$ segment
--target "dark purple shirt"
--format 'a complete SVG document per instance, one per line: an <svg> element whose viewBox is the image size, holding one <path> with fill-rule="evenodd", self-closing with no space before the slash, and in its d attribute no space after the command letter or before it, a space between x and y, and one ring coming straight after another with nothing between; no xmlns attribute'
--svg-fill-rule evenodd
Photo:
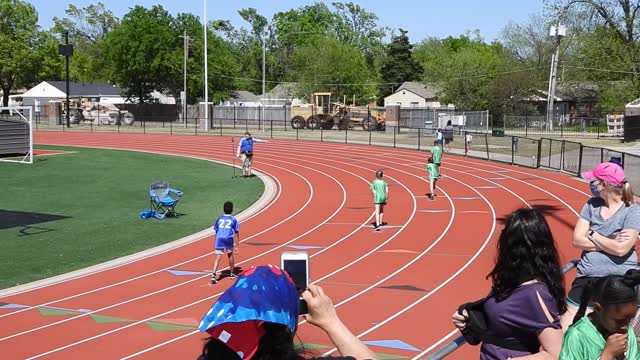
<svg viewBox="0 0 640 360"><path fill-rule="evenodd" d="M500 302L496 302L495 298L490 298L485 302L484 309L487 319L487 326L491 335L507 339L516 339L528 343L535 341L540 333L547 328L560 329L559 316L555 300L544 283L539 282L520 286L512 292L508 298ZM481 347L480 360L504 360L510 357L514 358L529 355L530 353L504 349L491 344L483 343ZM538 298L542 300L553 320L550 321Z"/></svg>

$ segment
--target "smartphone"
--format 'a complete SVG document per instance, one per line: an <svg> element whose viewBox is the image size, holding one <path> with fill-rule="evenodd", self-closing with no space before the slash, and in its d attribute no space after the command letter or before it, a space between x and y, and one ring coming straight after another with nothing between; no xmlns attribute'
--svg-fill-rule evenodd
<svg viewBox="0 0 640 360"><path fill-rule="evenodd" d="M309 283L309 256L307 252L298 252L292 251L290 252L283 252L281 255L281 268L289 274L289 275L293 280L299 295L306 290ZM308 314L308 308L306 302L300 296L300 314Z"/></svg>

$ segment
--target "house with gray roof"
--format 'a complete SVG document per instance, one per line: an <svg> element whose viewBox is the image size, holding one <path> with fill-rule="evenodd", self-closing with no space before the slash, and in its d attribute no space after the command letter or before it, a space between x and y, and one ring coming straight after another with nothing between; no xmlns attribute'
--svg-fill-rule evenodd
<svg viewBox="0 0 640 360"><path fill-rule="evenodd" d="M296 96L296 85L292 83L280 83L272 89L265 94L261 95L260 98L261 103L266 106L276 106L295 105L305 102Z"/></svg>
<svg viewBox="0 0 640 360"><path fill-rule="evenodd" d="M440 89L434 84L425 84L417 82L404 82L394 93L384 98L384 106L399 106L402 108L438 108L445 107L447 106L440 103L439 98ZM453 105L449 105L449 107L453 107Z"/></svg>
<svg viewBox="0 0 640 360"><path fill-rule="evenodd" d="M242 90L239 90L232 92L231 96L225 101L223 101L221 105L226 106L239 106L252 107L256 107L260 105L260 100L259 102L258 96L248 91Z"/></svg>

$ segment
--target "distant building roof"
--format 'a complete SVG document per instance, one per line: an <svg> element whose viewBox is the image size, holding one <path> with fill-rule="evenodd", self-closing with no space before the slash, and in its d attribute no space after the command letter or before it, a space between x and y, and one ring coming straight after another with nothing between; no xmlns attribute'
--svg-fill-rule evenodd
<svg viewBox="0 0 640 360"><path fill-rule="evenodd" d="M248 91L242 90L238 90L233 92L231 97L230 100L243 101L258 101L258 97L254 94Z"/></svg>
<svg viewBox="0 0 640 360"><path fill-rule="evenodd" d="M396 93L402 90L406 90L426 99L434 99L438 97L438 93L440 90L436 85L432 84L425 84L417 82L405 82L393 93Z"/></svg>
<svg viewBox="0 0 640 360"><path fill-rule="evenodd" d="M112 84L98 82L94 83L88 82L70 82L69 87L70 95L75 96L121 96L125 90ZM66 94L66 82L62 81L45 81L49 84Z"/></svg>
<svg viewBox="0 0 640 360"><path fill-rule="evenodd" d="M295 94L296 90L296 85L291 83L282 83L277 85L270 91L261 97L267 99L277 99L281 100L288 99L292 99L296 98Z"/></svg>

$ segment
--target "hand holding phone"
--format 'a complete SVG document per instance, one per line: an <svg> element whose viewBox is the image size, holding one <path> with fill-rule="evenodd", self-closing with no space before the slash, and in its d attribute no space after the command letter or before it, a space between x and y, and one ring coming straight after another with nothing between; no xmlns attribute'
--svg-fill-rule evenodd
<svg viewBox="0 0 640 360"><path fill-rule="evenodd" d="M281 268L288 273L294 282L299 295L307 289L309 282L309 256L307 252L283 252L281 256ZM308 308L306 302L300 296L300 314L308 314Z"/></svg>

